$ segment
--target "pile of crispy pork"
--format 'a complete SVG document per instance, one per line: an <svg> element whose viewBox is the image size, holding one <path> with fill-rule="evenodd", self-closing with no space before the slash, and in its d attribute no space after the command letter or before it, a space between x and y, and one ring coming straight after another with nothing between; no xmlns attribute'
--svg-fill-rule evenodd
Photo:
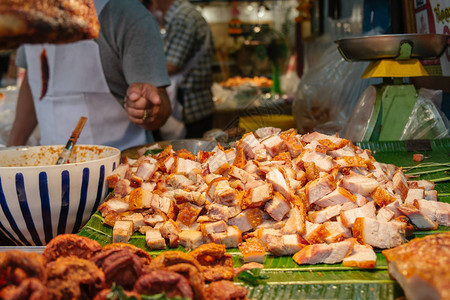
<svg viewBox="0 0 450 300"><path fill-rule="evenodd" d="M449 226L450 204L438 202L434 183L427 181L409 181L400 167L375 161L369 150L361 149L345 139L316 132L300 135L294 129L282 132L278 129L267 127L245 135L229 150L218 145L213 151L194 154L185 150L175 151L169 146L157 155L142 155L139 159L120 164L108 179L109 187L115 191L98 207L107 224L113 226L113 242L126 242L135 231L146 235L147 246L153 249L182 246L193 250L203 244L212 242L240 249L245 261L262 262L267 251L277 256L292 255L297 264L336 263L343 262L345 266L374 267L376 260L374 248L393 248L406 242L406 237L415 228L423 230L436 229L439 224Z"/></svg>

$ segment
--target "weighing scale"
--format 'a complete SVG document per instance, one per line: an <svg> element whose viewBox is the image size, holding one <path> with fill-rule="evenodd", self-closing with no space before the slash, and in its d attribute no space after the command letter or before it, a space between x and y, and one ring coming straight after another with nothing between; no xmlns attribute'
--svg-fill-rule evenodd
<svg viewBox="0 0 450 300"><path fill-rule="evenodd" d="M347 61L371 61L361 78L371 78L376 77L383 78L382 84L369 86L360 97L344 130L343 137L355 141L378 141L399 140L417 101L418 94L414 85L405 83L405 79L409 77L429 76L419 60L434 60L439 58L445 50L448 44L448 36L440 34L398 34L396 35L382 35L347 38L335 41L341 54Z"/></svg>

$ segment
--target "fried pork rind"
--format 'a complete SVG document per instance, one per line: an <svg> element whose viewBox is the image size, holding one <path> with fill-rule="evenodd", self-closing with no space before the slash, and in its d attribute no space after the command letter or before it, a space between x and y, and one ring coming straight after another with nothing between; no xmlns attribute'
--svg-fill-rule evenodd
<svg viewBox="0 0 450 300"><path fill-rule="evenodd" d="M63 234L57 236L50 241L45 248L42 254L46 262L48 263L57 259L61 257L76 257L86 259L88 259L94 255L94 254L102 249L101 245L96 241L90 239L86 237L79 236L75 234Z"/></svg>
<svg viewBox="0 0 450 300"><path fill-rule="evenodd" d="M234 284L233 282L225 280L213 282L205 289L205 295L207 295L209 299L214 300L236 300L245 299L248 292L246 288Z"/></svg>
<svg viewBox="0 0 450 300"><path fill-rule="evenodd" d="M152 260L149 269L152 270L163 269L172 265L183 263L189 264L194 266L200 271L202 270L201 266L197 260L189 254L179 251L165 251Z"/></svg>
<svg viewBox="0 0 450 300"><path fill-rule="evenodd" d="M21 284L17 286L10 285L0 291L0 299L7 300L20 300L24 299L33 300L41 300L48 299L48 290L46 286L39 280L35 278L29 278L24 280L23 280Z"/></svg>
<svg viewBox="0 0 450 300"><path fill-rule="evenodd" d="M21 0L2 0L0 3L0 48L14 48L23 43L69 43L84 39L98 38L100 24L97 17L94 2L90 0L29 0L25 1Z"/></svg>
<svg viewBox="0 0 450 300"><path fill-rule="evenodd" d="M129 250L134 254L142 258L144 263L146 264L150 264L151 260L152 260L151 255L142 249L135 246L131 244L125 243L113 243L107 245L103 247L102 251L104 251L112 249L118 249L125 248Z"/></svg>
<svg viewBox="0 0 450 300"><path fill-rule="evenodd" d="M194 294L194 299L201 300L205 299L204 291L205 287L204 278L201 272L197 268L192 265L183 263L178 264L174 265L168 267L167 270L178 273L184 276L189 282L191 287Z"/></svg>
<svg viewBox="0 0 450 300"><path fill-rule="evenodd" d="M175 272L159 270L155 270L148 273L140 277L134 286L134 290L138 293L148 295L152 295L161 293L165 293L168 298L177 296L189 299L193 299L193 292L190 285L188 280L183 276Z"/></svg>
<svg viewBox="0 0 450 300"><path fill-rule="evenodd" d="M22 281L28 278L37 278L45 281L46 275L44 264L44 260L42 256L36 253L28 253L15 250L0 252L0 289L8 284L13 285L20 285Z"/></svg>
<svg viewBox="0 0 450 300"><path fill-rule="evenodd" d="M144 272L144 267L148 265L149 261L147 257L141 257L136 254L136 252L132 252L131 248L125 247L118 247L100 251L89 260L96 264L105 274L105 280L108 287L111 287L114 282L119 286L121 286L126 290L132 290L135 282Z"/></svg>
<svg viewBox="0 0 450 300"><path fill-rule="evenodd" d="M62 257L47 264L47 284L46 284L52 299L91 299L100 291L105 288L105 277L103 271L98 268L94 263L88 260L74 257Z"/></svg>
<svg viewBox="0 0 450 300"><path fill-rule="evenodd" d="M201 267L205 280L210 281L229 280L233 279L234 275L233 263L232 256L226 253L226 249L224 245L212 243L204 244L198 247L189 254L196 259L200 263Z"/></svg>

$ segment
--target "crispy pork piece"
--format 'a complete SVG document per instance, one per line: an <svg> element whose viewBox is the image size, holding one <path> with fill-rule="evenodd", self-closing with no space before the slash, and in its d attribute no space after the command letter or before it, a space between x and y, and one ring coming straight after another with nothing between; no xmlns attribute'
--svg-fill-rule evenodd
<svg viewBox="0 0 450 300"><path fill-rule="evenodd" d="M340 205L333 205L335 206L330 206L318 211L309 211L308 213L308 217L311 222L316 223L323 223L335 217L340 215L340 210L341 212L342 206Z"/></svg>
<svg viewBox="0 0 450 300"><path fill-rule="evenodd" d="M393 249L385 250L381 253L386 257L388 264L388 269L390 276L394 278L401 286L407 298L412 300L425 299L450 299L450 270L448 267L450 264L450 232L446 232L440 234L427 236L423 238L418 238L414 239L408 243L397 247Z"/></svg>
<svg viewBox="0 0 450 300"><path fill-rule="evenodd" d="M122 220L131 221L133 222L133 226L134 230L135 231L139 230L142 226L145 226L144 217L142 214L143 213L133 213L129 215L123 217Z"/></svg>
<svg viewBox="0 0 450 300"><path fill-rule="evenodd" d="M169 174L166 178L166 183L176 189L184 189L193 190L195 189L193 181L189 179L185 176L181 174Z"/></svg>
<svg viewBox="0 0 450 300"><path fill-rule="evenodd" d="M340 219L343 225L349 228L351 228L353 225L356 219L360 217L371 218L376 218L376 214L375 203L372 201L361 207L348 210L344 211L341 211L340 215Z"/></svg>
<svg viewBox="0 0 450 300"><path fill-rule="evenodd" d="M268 127L262 127L255 130L254 135L258 138L260 139L274 135L278 135L281 131L281 129L280 128Z"/></svg>
<svg viewBox="0 0 450 300"><path fill-rule="evenodd" d="M203 208L203 207L190 203L185 203L185 204L181 206L177 216L177 222L181 223L187 226L191 226L196 220Z"/></svg>
<svg viewBox="0 0 450 300"><path fill-rule="evenodd" d="M376 254L373 249L370 245L362 245L358 243L355 243L349 256L344 258L342 264L345 266L349 267L370 268L374 268L376 263Z"/></svg>
<svg viewBox="0 0 450 300"><path fill-rule="evenodd" d="M330 176L325 176L308 183L306 187L306 194L309 204L312 204L326 196L331 193L336 189L336 183L333 176L329 175Z"/></svg>
<svg viewBox="0 0 450 300"><path fill-rule="evenodd" d="M117 243L121 242L126 243L134 232L133 222L131 221L116 221L113 228L113 243Z"/></svg>
<svg viewBox="0 0 450 300"><path fill-rule="evenodd" d="M262 212L260 209L256 208L250 208L252 209L248 209L244 210L234 217L228 220L228 225L236 226L242 232L246 232L256 228L258 225L262 224L263 221Z"/></svg>
<svg viewBox="0 0 450 300"><path fill-rule="evenodd" d="M75 257L61 257L47 264L47 280L46 285L51 295L50 299L92 299L100 291L105 288L105 276L102 270L99 268L92 262L88 260Z"/></svg>
<svg viewBox="0 0 450 300"><path fill-rule="evenodd" d="M272 184L273 185L273 189L281 194L288 200L292 199L294 196L292 189L289 184L288 180L281 171L281 167L277 169L274 169L268 173L267 172L266 179L267 182Z"/></svg>
<svg viewBox="0 0 450 300"><path fill-rule="evenodd" d="M175 162L174 161L175 166L170 167L174 169L173 173L184 174L188 174L194 169L201 169L201 165L200 163L190 159L180 158L182 157L176 157Z"/></svg>
<svg viewBox="0 0 450 300"><path fill-rule="evenodd" d="M370 196L379 207L383 207L395 201L396 201L396 197L394 195L393 191L386 185L380 185L372 192Z"/></svg>
<svg viewBox="0 0 450 300"><path fill-rule="evenodd" d="M208 285L205 290L205 294L209 296L209 299L222 300L245 300L248 293L247 289L245 287L236 285L231 281L225 280L215 281Z"/></svg>
<svg viewBox="0 0 450 300"><path fill-rule="evenodd" d="M377 220L382 221L388 222L389 221L395 218L395 213L391 210L385 207L383 207L379 209L377 213Z"/></svg>
<svg viewBox="0 0 450 300"><path fill-rule="evenodd" d="M410 188L408 191L405 201L404 200L405 204L413 204L414 202L414 200L425 199L425 193L424 189L420 188Z"/></svg>
<svg viewBox="0 0 450 300"><path fill-rule="evenodd" d="M401 199L404 201L406 199L408 192L408 188L409 190L407 179L403 172L401 168L399 168L394 174L392 180L394 188L395 193L401 196Z"/></svg>
<svg viewBox="0 0 450 300"><path fill-rule="evenodd" d="M210 235L211 241L215 243L223 245L227 248L237 248L238 246L242 241L242 233L237 226L228 226L226 231L224 232L214 233Z"/></svg>
<svg viewBox="0 0 450 300"><path fill-rule="evenodd" d="M207 236L211 234L223 232L226 232L227 230L228 225L222 219L221 221L211 222L206 222L202 224L201 225L200 227L202 232L204 236Z"/></svg>
<svg viewBox="0 0 450 300"><path fill-rule="evenodd" d="M380 184L376 179L357 174L352 174L343 177L341 181L340 186L344 187L349 191L354 194L359 194L365 196L370 195Z"/></svg>
<svg viewBox="0 0 450 300"><path fill-rule="evenodd" d="M419 209L421 213L427 217L432 221L436 222L441 225L446 226L450 226L450 204L448 203L429 200L425 200L421 199L423 200L418 200L414 202L414 206Z"/></svg>
<svg viewBox="0 0 450 300"><path fill-rule="evenodd" d="M330 172L330 171L335 165L332 157L324 153L315 151L305 151L299 156L305 163L308 162L314 162L316 167L321 171L324 172Z"/></svg>
<svg viewBox="0 0 450 300"><path fill-rule="evenodd" d="M383 249L392 248L400 245L406 242L405 235L405 225L400 222L396 222L392 221L388 222L381 222L375 219L369 218L357 218L354 224L353 229L353 235L360 243Z"/></svg>
<svg viewBox="0 0 450 300"><path fill-rule="evenodd" d="M128 179L121 179L123 180L119 180L115 185L113 189L114 195L118 196L122 198L129 194L133 189L133 188L131 185L131 181Z"/></svg>
<svg viewBox="0 0 450 300"><path fill-rule="evenodd" d="M207 191L207 195L216 203L227 205L233 204L235 201L235 193L233 188L229 184L227 177L220 177L215 179L210 183Z"/></svg>
<svg viewBox="0 0 450 300"><path fill-rule="evenodd" d="M134 286L134 291L140 294L151 295L165 293L167 297L179 297L189 299L193 299L193 292L189 282L184 276L178 273L172 271L156 270L147 273L139 278L136 282Z"/></svg>
<svg viewBox="0 0 450 300"><path fill-rule="evenodd" d="M273 135L269 137L263 140L262 140L261 144L264 145L264 146L268 153L271 157L274 157L280 153L286 151L287 147L284 142L279 135Z"/></svg>
<svg viewBox="0 0 450 300"><path fill-rule="evenodd" d="M179 244L183 246L188 249L194 249L205 243L205 239L203 235L200 231L194 230L184 230L179 233Z"/></svg>
<svg viewBox="0 0 450 300"><path fill-rule="evenodd" d="M243 257L245 263L252 262L263 263L266 251L263 244L262 243L259 239L255 238L248 238L250 239L246 239L243 243L239 245L239 249Z"/></svg>
<svg viewBox="0 0 450 300"><path fill-rule="evenodd" d="M313 203L322 207L326 207L330 206L339 205L349 202L355 202L357 197L344 188L338 186L335 190L313 202Z"/></svg>
<svg viewBox="0 0 450 300"><path fill-rule="evenodd" d="M268 183L264 183L264 184L258 186L254 188L250 188L248 191L248 195L244 200L245 206L251 208L264 206L265 203L269 200L273 198L273 188L272 184Z"/></svg>
<svg viewBox="0 0 450 300"><path fill-rule="evenodd" d="M291 208L289 203L286 200L280 193L276 192L275 192L272 200L268 201L265 205L265 210L273 219L277 221L281 221L289 212Z"/></svg>
<svg viewBox="0 0 450 300"><path fill-rule="evenodd" d="M342 241L344 239L352 237L352 233L351 230L346 227L339 221L328 221L323 223L324 227L328 231L329 235L325 237L325 242L329 244Z"/></svg>
<svg viewBox="0 0 450 300"><path fill-rule="evenodd" d="M434 189L435 187L435 183L427 180L419 180L417 181L408 181L408 187L411 188L422 188L426 191L430 191Z"/></svg>
<svg viewBox="0 0 450 300"><path fill-rule="evenodd" d="M326 228L324 224L317 224L306 221L305 224L306 230L306 234L303 235L303 237L308 243L312 244L323 243L325 240L330 234Z"/></svg>
<svg viewBox="0 0 450 300"><path fill-rule="evenodd" d="M41 0L35 0L27 2L27 5L22 5L23 3L11 0L1 2L0 7L0 48L15 48L23 43L69 43L85 39L93 39L98 37L100 25L95 10L94 2L87 0L80 0L68 2L60 0L45 1Z"/></svg>
<svg viewBox="0 0 450 300"><path fill-rule="evenodd" d="M256 151L260 149L264 149L264 147L255 136L253 133L246 133L242 138L240 142L241 147L242 147L246 157L250 159L252 159L255 157Z"/></svg>
<svg viewBox="0 0 450 300"><path fill-rule="evenodd" d="M294 254L293 259L298 265L305 264L315 264L322 263L331 264L338 263L342 262L345 257L350 254L355 243L355 239L351 238L338 243L328 244L318 244L310 245L306 246L298 252Z"/></svg>
<svg viewBox="0 0 450 300"><path fill-rule="evenodd" d="M162 250L166 249L166 242L164 238L162 236L160 230L152 228L151 228L146 231L145 236L146 243L149 248L153 250Z"/></svg>
<svg viewBox="0 0 450 300"><path fill-rule="evenodd" d="M164 238L169 240L169 247L177 247L179 242L179 236L181 231L177 223L171 219L168 219L159 229L161 233L161 234Z"/></svg>
<svg viewBox="0 0 450 300"><path fill-rule="evenodd" d="M398 209L411 220L412 224L416 226L419 230L433 230L437 229L438 225L439 224L435 222L430 219L417 208L415 206L406 204L405 205L399 206Z"/></svg>
<svg viewBox="0 0 450 300"><path fill-rule="evenodd" d="M305 223L305 215L303 215L301 211L296 207L295 207L290 210L289 216L284 226L281 230L282 235L283 234L303 234L306 232Z"/></svg>
<svg viewBox="0 0 450 300"><path fill-rule="evenodd" d="M226 253L226 246L213 243L208 243L200 246L193 250L190 254L193 258L197 260L201 266L201 270L203 274L206 281L232 280L234 276L233 262L231 254Z"/></svg>
<svg viewBox="0 0 450 300"><path fill-rule="evenodd" d="M75 257L87 259L91 257L96 253L102 249L101 245L97 241L81 236L74 234L62 234L53 238L46 246L43 251L42 255L44 258L46 263L53 261L60 257Z"/></svg>
<svg viewBox="0 0 450 300"><path fill-rule="evenodd" d="M148 156L142 161L141 161L136 171L136 175L140 177L145 181L148 181L154 174L158 167L157 162L157 160L149 156Z"/></svg>

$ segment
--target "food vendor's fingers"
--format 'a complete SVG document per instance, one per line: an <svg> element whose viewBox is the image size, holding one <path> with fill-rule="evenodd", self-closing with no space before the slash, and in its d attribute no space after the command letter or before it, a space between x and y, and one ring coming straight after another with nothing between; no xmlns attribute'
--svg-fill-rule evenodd
<svg viewBox="0 0 450 300"><path fill-rule="evenodd" d="M142 98L146 99L151 103L155 105L160 105L161 101L160 97L158 93L158 88L150 84L146 83L134 83L129 86L129 87L127 91L127 96L126 98L131 102L129 103L138 101Z"/></svg>

